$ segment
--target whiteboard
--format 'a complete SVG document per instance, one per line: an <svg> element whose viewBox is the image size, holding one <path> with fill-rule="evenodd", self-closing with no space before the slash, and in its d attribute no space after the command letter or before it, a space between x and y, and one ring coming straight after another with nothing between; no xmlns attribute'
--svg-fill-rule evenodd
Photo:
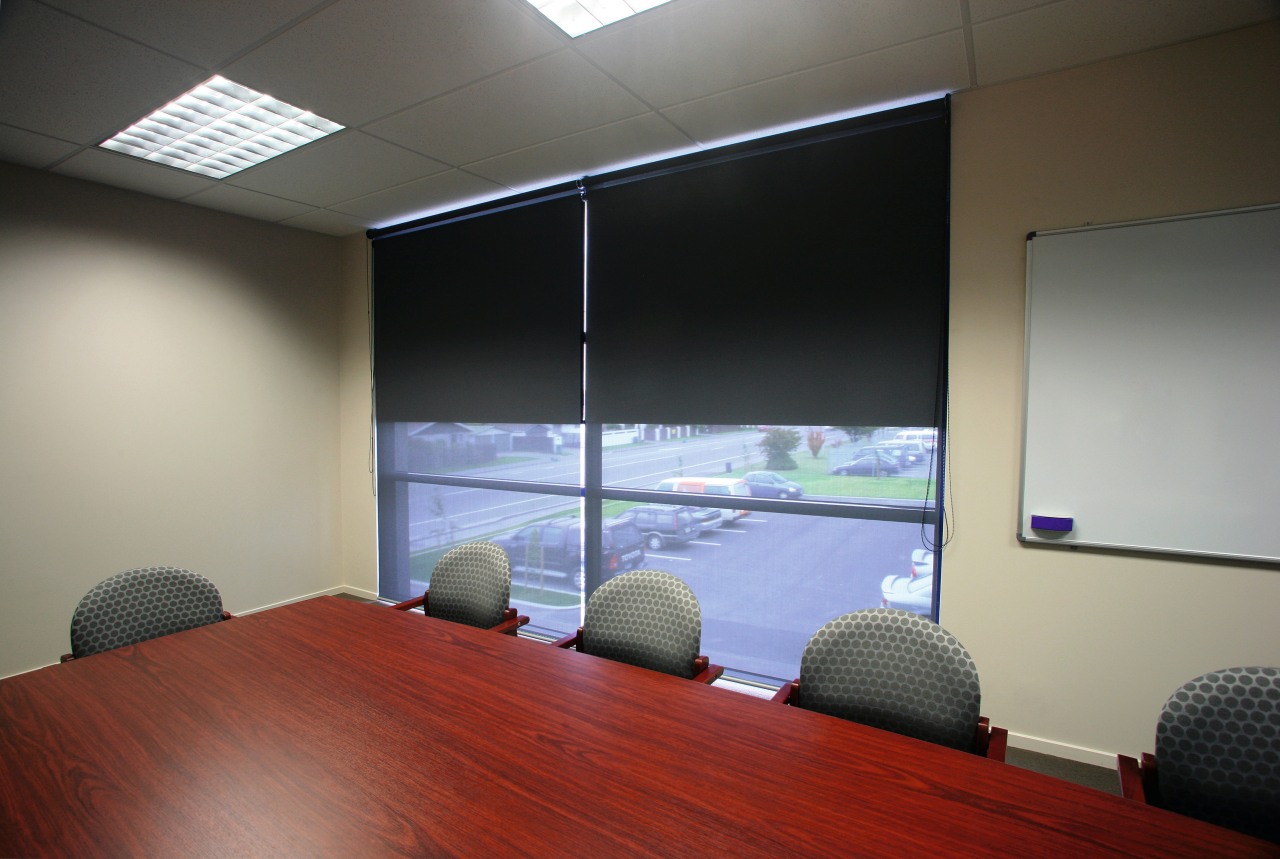
<svg viewBox="0 0 1280 859"><path fill-rule="evenodd" d="M1280 205L1166 219L1035 233L1028 236L1023 457L1019 541L1280 561Z"/></svg>

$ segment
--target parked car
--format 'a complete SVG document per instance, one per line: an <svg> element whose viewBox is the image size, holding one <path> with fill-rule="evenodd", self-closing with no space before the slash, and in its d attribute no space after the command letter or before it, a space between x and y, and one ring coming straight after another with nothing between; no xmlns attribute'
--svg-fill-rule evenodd
<svg viewBox="0 0 1280 859"><path fill-rule="evenodd" d="M851 459L877 455L890 457L895 464L901 469L909 465L906 451L895 447L884 447L879 444L861 447L855 452Z"/></svg>
<svg viewBox="0 0 1280 859"><path fill-rule="evenodd" d="M732 516L732 511L723 511L717 508L697 507L689 507L693 512L694 519L701 534L720 527L726 518Z"/></svg>
<svg viewBox="0 0 1280 859"><path fill-rule="evenodd" d="M895 437L895 441L909 441L918 442L928 451L934 451L936 444L937 434L936 430L926 430L914 429L912 430L904 430L897 433Z"/></svg>
<svg viewBox="0 0 1280 859"><path fill-rule="evenodd" d="M618 518L630 520L644 536L645 544L650 550L658 550L670 543L685 543L699 536L700 530L694 518L694 508L683 505L651 504L642 504L631 508L620 514Z"/></svg>
<svg viewBox="0 0 1280 859"><path fill-rule="evenodd" d="M581 521L573 516L526 526L508 535L496 537L492 540L506 550L515 571L553 572L576 576L581 570ZM636 568L643 564L645 557L645 541L643 535L632 521L619 519L609 519L602 522L601 543L601 571L605 573L619 572Z"/></svg>
<svg viewBox="0 0 1280 859"><path fill-rule="evenodd" d="M891 455L881 452L861 456L830 469L829 473L836 475L889 475L898 474L899 466Z"/></svg>
<svg viewBox="0 0 1280 859"><path fill-rule="evenodd" d="M917 464L924 463L927 459L928 453L923 444L917 441L885 441L876 443L875 447L889 451L899 457L900 465Z"/></svg>
<svg viewBox="0 0 1280 859"><path fill-rule="evenodd" d="M881 585L883 606L904 609L928 616L932 612L934 552L924 549L913 550L910 573L906 575L891 575L884 578Z"/></svg>
<svg viewBox="0 0 1280 859"><path fill-rule="evenodd" d="M786 499L800 498L803 494L803 489L800 484L784 478L775 472L767 471L753 471L745 474L743 478L747 484L751 495L755 497L764 497Z"/></svg>
<svg viewBox="0 0 1280 859"><path fill-rule="evenodd" d="M748 497L752 494L748 484L744 478L722 477L672 477L660 481L655 488L661 491L669 491L711 495ZM729 523L749 514L748 510L720 508L723 514L724 523Z"/></svg>

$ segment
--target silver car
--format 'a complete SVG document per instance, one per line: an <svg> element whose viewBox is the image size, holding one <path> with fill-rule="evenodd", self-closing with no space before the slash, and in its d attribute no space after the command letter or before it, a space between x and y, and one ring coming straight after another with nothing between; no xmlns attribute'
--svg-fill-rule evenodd
<svg viewBox="0 0 1280 859"><path fill-rule="evenodd" d="M932 610L933 588L934 553L926 549L917 549L912 552L910 573L906 575L887 575L882 581L882 606L887 607L898 608L929 616Z"/></svg>

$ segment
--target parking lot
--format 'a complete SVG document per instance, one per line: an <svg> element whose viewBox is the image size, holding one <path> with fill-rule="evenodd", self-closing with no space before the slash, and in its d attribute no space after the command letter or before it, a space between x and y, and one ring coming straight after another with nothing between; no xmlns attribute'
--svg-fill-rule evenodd
<svg viewBox="0 0 1280 859"><path fill-rule="evenodd" d="M677 551L650 552L645 565L673 573L687 582L697 595L703 611L703 649L713 660L739 670L785 680L795 676L803 647L812 633L827 621L845 612L881 605L880 583L885 575L907 572L911 550L919 545L919 526L848 519L763 513L753 513L732 525L721 527Z"/></svg>
<svg viewBox="0 0 1280 859"><path fill-rule="evenodd" d="M740 672L780 679L795 677L804 645L812 633L829 620L845 612L881 605L880 583L885 576L909 573L911 550L922 547L921 525L755 511L743 518L702 534L690 542L646 550L643 567L668 571L688 583L698 597L703 613L703 650L714 661ZM730 438L700 439L630 448L605 471L609 484L648 488L677 470L724 473L724 462L741 469L744 454L749 457L759 434L746 433ZM422 487L437 492L436 508L447 504L457 526L452 543L481 538L481 532L507 533L529 522L558 513L576 515L577 499L450 487ZM579 625L578 583L574 576L517 569L512 602L539 627L567 633ZM518 470L545 481L557 463L548 460ZM921 476L927 472L927 463L917 466ZM680 501L696 505L696 495Z"/></svg>

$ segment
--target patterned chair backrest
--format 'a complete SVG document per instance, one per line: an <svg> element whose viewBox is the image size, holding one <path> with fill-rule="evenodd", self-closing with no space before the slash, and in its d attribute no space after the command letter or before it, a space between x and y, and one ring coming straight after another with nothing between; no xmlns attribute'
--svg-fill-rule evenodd
<svg viewBox="0 0 1280 859"><path fill-rule="evenodd" d="M501 622L510 599L511 569L509 557L503 548L492 542L474 542L457 546L440 558L432 572L429 587L429 613L433 617L482 628L489 628Z"/></svg>
<svg viewBox="0 0 1280 859"><path fill-rule="evenodd" d="M73 615L70 632L72 655L78 658L216 622L222 619L222 602L218 589L210 580L189 570L172 567L148 567L121 572L97 584L82 598Z"/></svg>
<svg viewBox="0 0 1280 859"><path fill-rule="evenodd" d="M832 620L814 634L803 653L798 687L790 702L796 706L967 751L973 751L981 706L977 669L965 648L945 629L918 615L897 609L880 608L856 611Z"/></svg>
<svg viewBox="0 0 1280 859"><path fill-rule="evenodd" d="M1170 810L1275 841L1280 841L1280 667L1235 667L1207 673L1185 683L1166 701L1157 725L1155 752L1159 805Z"/></svg>
<svg viewBox="0 0 1280 859"><path fill-rule="evenodd" d="M670 573L654 570L636 570L618 576L604 583L593 593L586 606L582 631L582 650L593 655L685 678L693 678L695 661L699 655L701 630L700 606L692 590L682 581Z"/></svg>

